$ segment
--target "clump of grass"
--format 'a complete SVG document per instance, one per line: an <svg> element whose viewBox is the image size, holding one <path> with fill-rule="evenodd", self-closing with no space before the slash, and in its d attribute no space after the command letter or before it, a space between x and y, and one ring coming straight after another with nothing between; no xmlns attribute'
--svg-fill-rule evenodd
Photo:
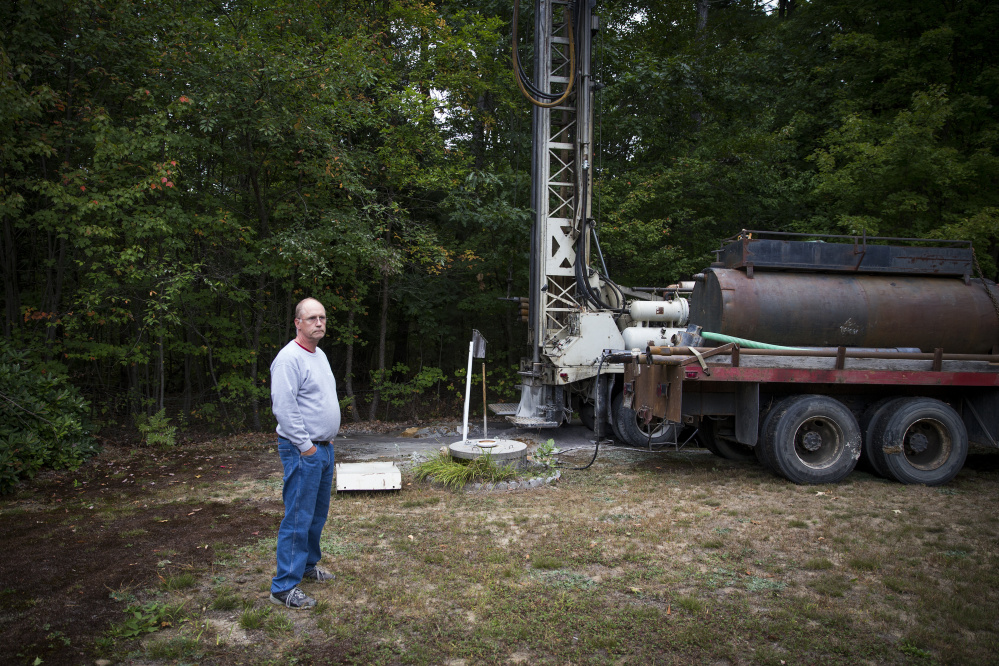
<svg viewBox="0 0 999 666"><path fill-rule="evenodd" d="M677 600L677 605L681 608L693 614L700 613L704 608L703 603L698 599L692 596L680 596Z"/></svg>
<svg viewBox="0 0 999 666"><path fill-rule="evenodd" d="M485 561L490 564L503 564L507 562L509 558L505 551L498 549L490 549L485 556Z"/></svg>
<svg viewBox="0 0 999 666"><path fill-rule="evenodd" d="M747 590L751 592L771 592L775 594L787 587L786 583L782 581L768 579L755 576L751 576L745 583Z"/></svg>
<svg viewBox="0 0 999 666"><path fill-rule="evenodd" d="M848 564L852 569L862 571L878 571L881 567L880 561L875 558L858 556L849 559Z"/></svg>
<svg viewBox="0 0 999 666"><path fill-rule="evenodd" d="M562 565L562 560L553 556L541 554L532 558L531 564L534 569L543 570L558 570Z"/></svg>
<svg viewBox="0 0 999 666"><path fill-rule="evenodd" d="M789 521L788 526L794 528L805 529L809 528L807 522L798 519L794 519Z"/></svg>
<svg viewBox="0 0 999 666"><path fill-rule="evenodd" d="M215 591L217 596L212 601L211 607L216 610L226 611L235 610L240 604L240 600L231 587L225 586L221 586Z"/></svg>
<svg viewBox="0 0 999 666"><path fill-rule="evenodd" d="M422 559L426 564L441 565L445 563L446 559L443 553L436 551L430 551L423 554Z"/></svg>
<svg viewBox="0 0 999 666"><path fill-rule="evenodd" d="M431 479L443 485L447 488L460 489L469 483L476 480L493 483L517 478L518 474L513 465L501 466L491 459L488 453L469 461L455 459L445 451L439 451L435 457L416 466L414 472L417 481Z"/></svg>
<svg viewBox="0 0 999 666"><path fill-rule="evenodd" d="M418 508L436 505L440 502L440 498L425 498L403 501L401 505L404 508Z"/></svg>
<svg viewBox="0 0 999 666"><path fill-rule="evenodd" d="M843 597L847 591L851 589L852 585L849 579L843 576L832 574L827 574L807 584L817 593L830 597Z"/></svg>
<svg viewBox="0 0 999 666"><path fill-rule="evenodd" d="M271 609L267 607L261 608L248 608L242 613L239 622L240 626L246 630L253 630L262 628L270 613Z"/></svg>
<svg viewBox="0 0 999 666"><path fill-rule="evenodd" d="M146 656L151 659L158 660L181 660L179 659L198 661L201 656L201 645L195 638L184 636L177 636L163 640L151 641L146 648Z"/></svg>
<svg viewBox="0 0 999 666"><path fill-rule="evenodd" d="M803 565L804 569L815 570L825 570L832 569L834 565L829 559L820 557L812 558L806 561Z"/></svg>
<svg viewBox="0 0 999 666"><path fill-rule="evenodd" d="M285 614L278 613L269 618L266 624L266 632L269 636L274 637L290 633L294 630L294 623L292 619Z"/></svg>
<svg viewBox="0 0 999 666"><path fill-rule="evenodd" d="M160 586L164 590L178 590L190 588L195 586L197 582L195 576L190 573L182 573L176 575L167 577L162 580Z"/></svg>

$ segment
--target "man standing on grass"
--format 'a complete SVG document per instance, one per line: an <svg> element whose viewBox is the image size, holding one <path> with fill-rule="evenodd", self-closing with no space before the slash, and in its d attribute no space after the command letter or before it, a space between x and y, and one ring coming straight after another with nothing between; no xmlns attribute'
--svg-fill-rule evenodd
<svg viewBox="0 0 999 666"><path fill-rule="evenodd" d="M325 336L326 314L323 305L315 299L306 298L297 305L295 313L296 338L280 351L271 365L271 392L273 412L277 420L278 448L284 470L283 485L284 516L279 529L276 553L277 571L272 581L270 601L295 609L309 609L317 603L296 586L304 579L326 583L335 576L316 567L321 557L320 537L328 515L334 470L333 440L339 429L341 417L334 376L325 354L316 344Z"/></svg>

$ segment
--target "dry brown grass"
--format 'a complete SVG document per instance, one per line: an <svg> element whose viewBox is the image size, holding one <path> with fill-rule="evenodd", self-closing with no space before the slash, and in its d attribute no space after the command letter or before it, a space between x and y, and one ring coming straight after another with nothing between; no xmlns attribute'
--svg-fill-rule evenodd
<svg viewBox="0 0 999 666"><path fill-rule="evenodd" d="M296 657L303 663L497 664L502 663L719 663L724 664L993 663L999 651L999 523L994 508L999 500L999 472L994 457L974 457L958 478L945 488L903 486L858 473L836 486L794 486L752 465L736 465L697 451L650 456L611 449L587 472L568 472L555 487L498 494L455 493L404 478L404 490L394 494L363 493L335 497L326 533L324 566L338 574L334 583L303 585L321 604L308 614L270 606L267 597L276 527L242 548L216 545L214 565L202 571L198 588L161 592L173 601L188 599L188 621L156 636L159 648L130 645L103 646L109 654L121 656L131 650L152 662L259 663ZM242 476L194 492L272 505L281 490L268 475Z"/></svg>

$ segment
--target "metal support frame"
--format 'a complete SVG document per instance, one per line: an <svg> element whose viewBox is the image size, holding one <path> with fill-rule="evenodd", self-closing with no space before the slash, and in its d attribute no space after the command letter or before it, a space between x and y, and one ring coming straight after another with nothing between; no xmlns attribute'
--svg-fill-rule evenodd
<svg viewBox="0 0 999 666"><path fill-rule="evenodd" d="M581 2L575 25L568 18L574 6L566 0L537 0L535 7L535 81L541 89L553 92L564 90L570 79L569 26L576 30L577 64L579 70L574 91L563 105L552 108L534 107L532 123L533 139L532 162L532 205L535 214L532 233L532 251L530 337L535 364L548 355L551 347L568 327L571 313L581 310L575 279L577 243L589 241L582 235L583 223L589 211L589 201L582 201L585 180L590 178L591 149L590 50L591 17L589 3Z"/></svg>

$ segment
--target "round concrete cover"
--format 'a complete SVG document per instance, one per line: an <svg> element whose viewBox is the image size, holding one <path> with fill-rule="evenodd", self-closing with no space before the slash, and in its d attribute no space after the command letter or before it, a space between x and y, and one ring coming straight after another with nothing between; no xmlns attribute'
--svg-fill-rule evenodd
<svg viewBox="0 0 999 666"><path fill-rule="evenodd" d="M450 445L449 449L452 456L459 459L474 460L488 452L492 459L498 461L519 459L526 456L526 444L515 440L499 439L470 439L463 442L457 442Z"/></svg>

